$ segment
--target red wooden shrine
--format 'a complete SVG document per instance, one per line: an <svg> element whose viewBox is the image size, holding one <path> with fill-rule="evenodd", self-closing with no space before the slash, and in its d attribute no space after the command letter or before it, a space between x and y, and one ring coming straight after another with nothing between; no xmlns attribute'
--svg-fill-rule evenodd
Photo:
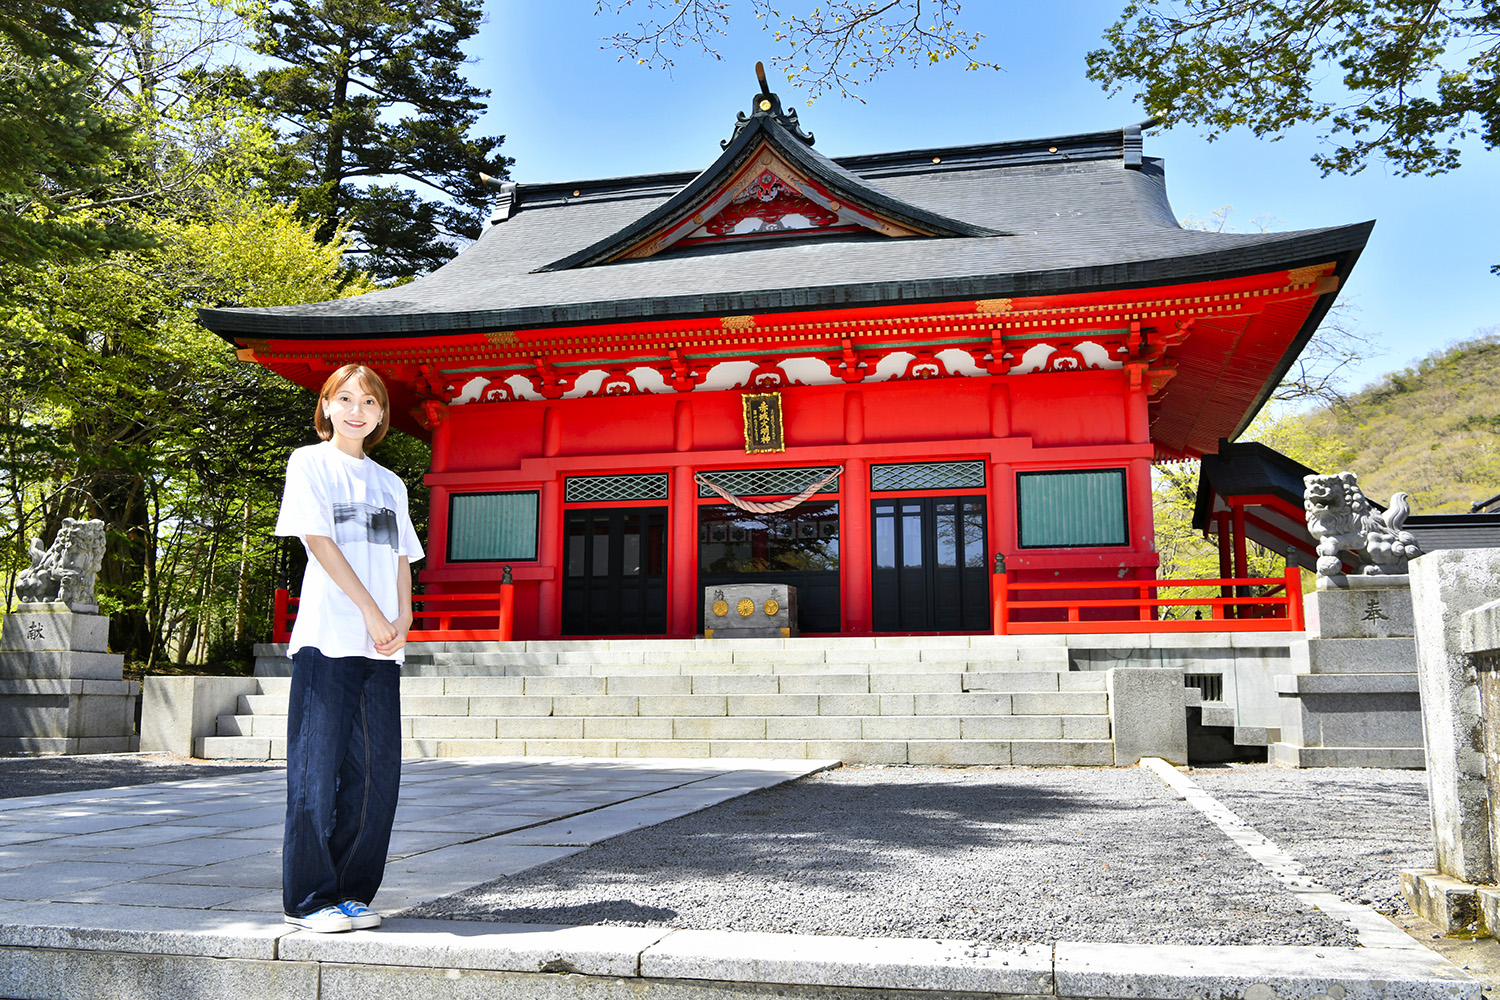
<svg viewBox="0 0 1500 1000"><path fill-rule="evenodd" d="M300 308L204 310L203 320L252 359L311 389L348 360L372 365L388 379L397 426L432 440L428 557L419 576L425 594L495 594L505 566L514 573L514 637L702 634L704 589L776 580L797 586L805 633L1033 631L1091 621L1112 629L1156 627L1156 592L1123 584L1155 580L1151 463L1210 454L1244 429L1316 328L1368 237L1369 224L1301 233L1237 235L1185 231L1173 221L1159 161L1142 156L1140 128L1014 143L827 159L764 89L716 161L703 172L544 185L497 184L497 211L483 238L448 265L408 286ZM1227 587L1203 626L1249 613ZM788 511L760 512L739 508L783 500L817 487ZM1283 628L1300 611L1282 596ZM1245 575L1230 558L1224 577Z"/></svg>

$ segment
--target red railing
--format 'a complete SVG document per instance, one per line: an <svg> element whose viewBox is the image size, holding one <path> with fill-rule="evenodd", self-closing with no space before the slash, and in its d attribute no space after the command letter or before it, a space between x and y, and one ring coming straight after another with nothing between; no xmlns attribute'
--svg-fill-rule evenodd
<svg viewBox="0 0 1500 1000"><path fill-rule="evenodd" d="M1180 579L1010 582L1007 572L994 574L993 630L995 634L1235 631L1302 631L1304 627L1300 571L1290 564L1283 578ZM1015 612L1036 610L1047 612L1065 611L1065 619L1015 621ZM1219 596L1159 597L1161 590L1212 588ZM1160 608L1195 608L1195 618L1162 618ZM1105 609L1128 614L1102 619L1085 618L1084 609ZM1015 594L1058 591L1057 599L1016 599ZM1120 597L1098 597L1100 591L1125 591ZM1084 596L1062 597L1064 591L1085 592ZM1266 588L1257 594L1245 593L1250 588Z"/></svg>
<svg viewBox="0 0 1500 1000"><path fill-rule="evenodd" d="M514 603L514 584L502 583L497 592L419 595L412 596L414 624L407 637L408 642L486 640L509 641L513 633ZM273 617L273 642L288 642L300 600L284 589L277 589Z"/></svg>

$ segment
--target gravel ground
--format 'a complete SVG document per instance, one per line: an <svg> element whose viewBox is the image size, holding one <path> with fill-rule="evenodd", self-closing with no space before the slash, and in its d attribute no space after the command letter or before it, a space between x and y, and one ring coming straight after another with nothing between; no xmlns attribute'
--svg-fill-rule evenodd
<svg viewBox="0 0 1500 1000"><path fill-rule="evenodd" d="M1429 869L1435 867L1426 772L1420 771L1362 768L1277 769L1266 764L1195 770L1190 775L1199 785L1261 833L1304 864L1310 875L1348 901L1370 904L1386 915L1407 915L1411 912L1402 899L1398 871L1406 868Z"/></svg>
<svg viewBox="0 0 1500 1000"><path fill-rule="evenodd" d="M1350 928L1302 905L1197 812L1174 796L1151 773L1140 770L846 767L747 796L687 817L608 840L583 852L407 911L412 916L529 923L654 925L681 928L960 939L985 944L1086 940L1152 943L1354 945Z"/></svg>
<svg viewBox="0 0 1500 1000"><path fill-rule="evenodd" d="M177 756L161 754L112 754L97 755L30 757L0 757L0 799L98 789L244 773L272 769L270 764L208 764Z"/></svg>

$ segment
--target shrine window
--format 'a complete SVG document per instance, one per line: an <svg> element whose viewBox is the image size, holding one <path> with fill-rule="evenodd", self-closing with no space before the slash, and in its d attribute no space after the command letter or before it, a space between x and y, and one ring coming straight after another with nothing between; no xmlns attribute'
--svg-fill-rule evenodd
<svg viewBox="0 0 1500 1000"><path fill-rule="evenodd" d="M957 461L956 462L876 464L870 466L870 492L940 490L980 490L986 486L985 461Z"/></svg>
<svg viewBox="0 0 1500 1000"><path fill-rule="evenodd" d="M450 496L449 515L448 562L525 561L537 559L539 495L538 491L487 493L458 493Z"/></svg>
<svg viewBox="0 0 1500 1000"><path fill-rule="evenodd" d="M1125 469L1104 469L1048 472L1023 472L1017 474L1017 510L1020 548L1058 548L1122 546L1128 543L1125 492Z"/></svg>

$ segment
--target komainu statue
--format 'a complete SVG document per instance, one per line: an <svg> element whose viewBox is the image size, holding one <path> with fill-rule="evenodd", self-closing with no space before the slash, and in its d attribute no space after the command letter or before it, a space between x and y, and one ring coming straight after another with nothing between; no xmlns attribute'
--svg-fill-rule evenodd
<svg viewBox="0 0 1500 1000"><path fill-rule="evenodd" d="M19 574L15 586L16 597L23 602L41 602L59 600L72 605L96 605L95 579L102 565L105 548L104 522L100 520L82 521L66 517L50 548L43 549L40 538L33 539L30 549L31 567Z"/></svg>
<svg viewBox="0 0 1500 1000"><path fill-rule="evenodd" d="M1352 555L1363 575L1406 574L1408 560L1422 554L1416 538L1402 527L1409 513L1408 493L1395 493L1386 512L1376 512L1357 484L1357 476L1351 472L1341 472L1335 475L1309 475L1304 478L1304 506L1307 525L1318 547L1317 573L1319 577L1335 577L1343 574L1341 553Z"/></svg>

